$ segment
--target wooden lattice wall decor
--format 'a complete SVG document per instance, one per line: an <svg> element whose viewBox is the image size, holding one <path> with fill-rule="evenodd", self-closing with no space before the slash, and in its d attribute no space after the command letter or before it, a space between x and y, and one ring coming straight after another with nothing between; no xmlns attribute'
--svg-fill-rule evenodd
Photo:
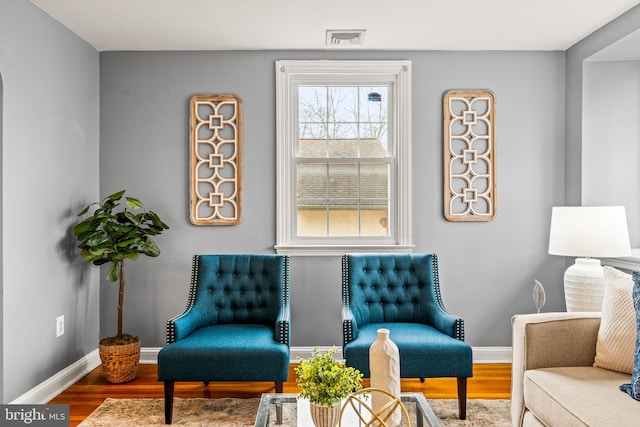
<svg viewBox="0 0 640 427"><path fill-rule="evenodd" d="M495 98L493 92L478 90L465 90L463 91L450 91L445 94L443 103L444 131L444 207L446 219L450 221L490 221L496 217L496 173L495 120Z"/></svg>
<svg viewBox="0 0 640 427"><path fill-rule="evenodd" d="M242 192L242 165L241 161L242 135L242 102L236 95L196 95L191 98L190 107L190 157L191 191L191 223L198 225L230 225L240 223L242 208L241 198Z"/></svg>

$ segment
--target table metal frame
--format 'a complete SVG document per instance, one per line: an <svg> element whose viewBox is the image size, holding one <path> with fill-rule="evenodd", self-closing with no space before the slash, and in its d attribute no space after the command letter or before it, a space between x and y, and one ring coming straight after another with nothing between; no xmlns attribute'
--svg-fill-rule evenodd
<svg viewBox="0 0 640 427"><path fill-rule="evenodd" d="M258 411L255 422L254 427L269 427L269 409L272 404L276 404L276 417L281 419L282 413L282 405L277 405L280 403L295 403L297 406L297 395L285 393L281 394L269 393L264 393L261 398ZM401 393L401 400L403 403L408 402L415 402L422 413L427 420L428 424L424 426L422 422L422 417L417 417L418 423L416 427L442 427L441 423L429 405L426 399L422 393L408 393Z"/></svg>

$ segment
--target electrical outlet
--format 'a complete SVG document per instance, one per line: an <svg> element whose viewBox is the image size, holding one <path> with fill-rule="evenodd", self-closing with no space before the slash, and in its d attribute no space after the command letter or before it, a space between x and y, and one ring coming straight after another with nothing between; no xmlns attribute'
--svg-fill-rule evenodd
<svg viewBox="0 0 640 427"><path fill-rule="evenodd" d="M64 315L63 315L56 318L56 337L60 337L60 336L64 335Z"/></svg>

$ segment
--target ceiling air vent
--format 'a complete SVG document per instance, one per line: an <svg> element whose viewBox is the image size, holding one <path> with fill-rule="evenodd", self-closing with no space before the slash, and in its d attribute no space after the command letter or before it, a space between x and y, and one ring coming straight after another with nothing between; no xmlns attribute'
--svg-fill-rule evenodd
<svg viewBox="0 0 640 427"><path fill-rule="evenodd" d="M326 30L326 45L331 46L354 46L363 45L365 36L366 30Z"/></svg>

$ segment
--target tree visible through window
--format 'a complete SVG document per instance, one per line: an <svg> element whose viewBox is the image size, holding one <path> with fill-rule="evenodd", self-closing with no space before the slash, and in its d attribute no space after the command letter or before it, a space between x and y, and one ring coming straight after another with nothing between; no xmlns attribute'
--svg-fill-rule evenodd
<svg viewBox="0 0 640 427"><path fill-rule="evenodd" d="M297 235L303 236L388 236L389 192L389 164L391 160L387 138L387 98L388 88L384 86L301 86L298 90L298 107L299 129L296 160L297 182Z"/></svg>
<svg viewBox="0 0 640 427"><path fill-rule="evenodd" d="M305 250L341 246L376 249L392 246L405 250L410 242L410 177L409 62L403 61L278 61L278 179L278 252L287 252L292 247Z"/></svg>

